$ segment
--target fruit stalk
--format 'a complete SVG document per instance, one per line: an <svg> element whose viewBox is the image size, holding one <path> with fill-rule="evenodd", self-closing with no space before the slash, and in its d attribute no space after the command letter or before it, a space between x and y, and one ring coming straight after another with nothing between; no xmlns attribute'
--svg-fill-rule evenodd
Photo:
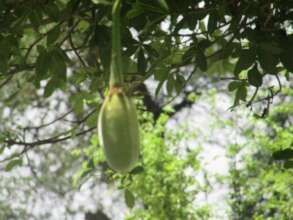
<svg viewBox="0 0 293 220"><path fill-rule="evenodd" d="M123 82L122 68L121 51L121 46L120 25L120 18L121 4L121 0L116 0L113 5L112 12L112 46L111 57L110 78L110 87L121 85Z"/></svg>

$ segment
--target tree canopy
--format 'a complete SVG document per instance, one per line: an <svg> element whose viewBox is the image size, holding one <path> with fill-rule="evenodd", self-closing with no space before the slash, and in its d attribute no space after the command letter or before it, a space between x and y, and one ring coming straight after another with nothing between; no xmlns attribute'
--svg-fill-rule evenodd
<svg viewBox="0 0 293 220"><path fill-rule="evenodd" d="M262 87L263 77L267 74L272 74L277 77L281 74L288 76L293 70L291 54L293 50L290 29L293 19L291 9L293 5L291 1L252 1L222 0L198 1L188 0L181 2L173 0L147 1L141 0L123 0L121 33L122 37L124 74L128 76L130 82L136 81L141 82L152 76L159 82L157 90L166 82L170 95L174 89L179 93L189 79L189 75L214 73L220 80L221 66L226 67L235 63L230 69L232 82L228 85L230 90L236 90L235 104L248 99L246 92L248 85L257 88ZM34 88L39 88L41 80L46 80L43 96L48 97L57 89L68 89L71 84L78 86L87 79L94 83L93 90L104 89L105 83L108 79L110 54L111 9L112 1L104 0L72 0L40 1L36 0L24 1L9 0L0 2L1 20L1 30L0 48L1 52L1 74L3 85L7 83L19 74L26 73L21 82L22 86L27 83L33 84ZM66 73L66 67L71 67L73 74ZM190 67L189 74L181 70L185 67ZM279 90L271 90L272 96ZM240 74L246 69L245 75Z"/></svg>
<svg viewBox="0 0 293 220"><path fill-rule="evenodd" d="M291 27L293 18L291 9L293 5L291 1L251 1L223 0L199 1L187 0L180 2L173 0L147 1L143 0L124 0L122 4L122 23L121 28L123 52L123 73L129 85L129 90L134 94L144 94L147 101L143 84L146 79L153 78L158 82L155 93L158 94L162 88L166 88L169 96L175 96L184 90L192 78L200 76L211 76L218 80L224 79L231 80L228 86L228 90L235 93L235 99L233 107L243 103L249 106L256 102L264 103L264 109L260 116L264 116L268 111L272 99L282 88L280 76L285 75L288 80L293 69L292 63L293 41ZM0 55L1 89L5 91L2 98L7 106L15 106L24 90L31 91L31 96L27 98L27 104L37 99L43 101L57 91L64 91L70 98L70 107L79 117L80 124L89 119L96 111L84 113L88 106L93 106L99 102L96 97L102 101L109 77L111 42L111 9L113 1L103 0L58 0L54 1L36 0L24 1L9 0L0 2L0 23L1 27L0 44ZM273 75L276 79L277 85L262 84L267 75ZM57 136L50 140L43 140L36 143L27 143L27 146L58 141ZM147 109L157 113L161 111L153 107L151 103L145 101ZM8 139L7 144L24 144L24 142ZM85 131L78 131L75 135L82 135ZM264 91L259 98L257 94L260 90ZM82 99L91 99L85 104Z"/></svg>

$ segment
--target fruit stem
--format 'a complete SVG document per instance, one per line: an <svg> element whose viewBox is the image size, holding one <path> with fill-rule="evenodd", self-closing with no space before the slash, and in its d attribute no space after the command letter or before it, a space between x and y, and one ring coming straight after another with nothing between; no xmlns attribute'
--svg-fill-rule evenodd
<svg viewBox="0 0 293 220"><path fill-rule="evenodd" d="M112 48L111 57L110 78L110 87L120 85L123 83L122 67L121 52L121 43L120 28L121 30L120 23L120 18L121 0L115 0L112 10Z"/></svg>

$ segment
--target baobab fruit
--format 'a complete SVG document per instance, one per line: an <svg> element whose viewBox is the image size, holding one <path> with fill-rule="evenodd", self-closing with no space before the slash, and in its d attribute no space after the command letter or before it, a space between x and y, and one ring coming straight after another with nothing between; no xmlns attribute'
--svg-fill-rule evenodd
<svg viewBox="0 0 293 220"><path fill-rule="evenodd" d="M127 172L131 170L135 165L138 160L139 154L139 128L136 110L136 108L131 98L132 97L127 96L121 87L112 87L101 108L98 121L98 130L100 142L103 147L106 159L110 167L116 171L123 172Z"/></svg>

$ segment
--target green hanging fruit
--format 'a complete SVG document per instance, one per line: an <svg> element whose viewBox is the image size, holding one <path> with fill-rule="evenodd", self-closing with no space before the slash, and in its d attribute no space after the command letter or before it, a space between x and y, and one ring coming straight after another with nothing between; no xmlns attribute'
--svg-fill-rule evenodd
<svg viewBox="0 0 293 220"><path fill-rule="evenodd" d="M135 165L138 160L139 154L139 130L136 110L135 106L130 97L125 94L121 88L112 88L109 94L105 100L100 111L98 122L98 128L99 138L104 149L106 159L110 167L115 170L121 172L127 172L131 170Z"/></svg>
<svg viewBox="0 0 293 220"><path fill-rule="evenodd" d="M131 97L125 94L121 85L123 85L122 63L121 58L120 19L121 0L115 0L112 9L112 47L111 58L110 79L109 83L110 91L104 102L100 111L98 122L98 132L100 141L104 149L106 159L110 167L115 170L121 172L128 172L133 168L138 160L139 154L139 130L136 109Z"/></svg>

